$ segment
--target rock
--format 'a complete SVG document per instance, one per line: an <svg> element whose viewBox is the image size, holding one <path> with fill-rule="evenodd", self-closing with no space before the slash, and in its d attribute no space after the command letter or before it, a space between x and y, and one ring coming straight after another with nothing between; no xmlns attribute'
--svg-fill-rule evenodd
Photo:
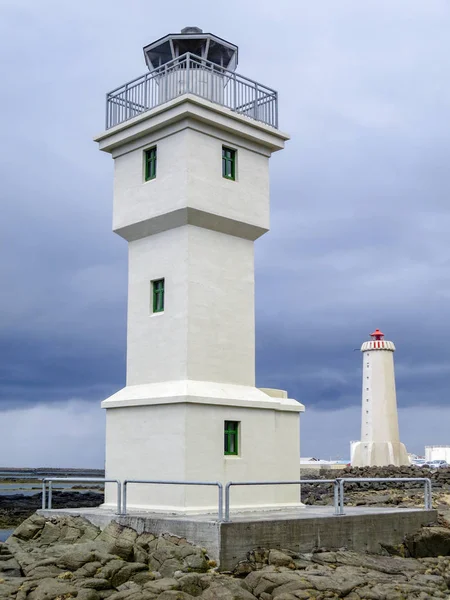
<svg viewBox="0 0 450 600"><path fill-rule="evenodd" d="M158 596L158 600L193 600L194 597L182 591L166 591L164 592Z"/></svg>
<svg viewBox="0 0 450 600"><path fill-rule="evenodd" d="M120 557L126 560L130 559L133 554L134 544L137 537L137 532L131 528L120 525L114 521L113 521L104 529L98 537L97 540L105 543L109 553Z"/></svg>
<svg viewBox="0 0 450 600"><path fill-rule="evenodd" d="M101 600L99 593L92 589L81 589L80 591L79 589L77 596L76 595L77 600Z"/></svg>
<svg viewBox="0 0 450 600"><path fill-rule="evenodd" d="M195 597L200 596L203 591L208 588L210 584L209 577L200 575L196 573L190 573L188 574L183 574L177 579L180 587L180 590Z"/></svg>
<svg viewBox="0 0 450 600"><path fill-rule="evenodd" d="M158 580L147 583L143 586L146 591L157 593L162 593L163 591L174 590L180 590L180 585L179 581L173 578L163 578Z"/></svg>
<svg viewBox="0 0 450 600"><path fill-rule="evenodd" d="M33 514L14 530L13 536L22 540L29 540L35 537L35 535L43 529L46 523L46 519L36 514Z"/></svg>
<svg viewBox="0 0 450 600"><path fill-rule="evenodd" d="M292 557L285 553L281 551L277 550L270 550L268 560L269 564L277 566L284 566L288 567L291 566L295 566L292 561Z"/></svg>
<svg viewBox="0 0 450 600"><path fill-rule="evenodd" d="M132 576L140 571L147 571L147 565L138 563L128 563L123 566L120 570L115 572L111 579L111 583L113 587L118 587L122 584L128 581Z"/></svg>
<svg viewBox="0 0 450 600"><path fill-rule="evenodd" d="M11 577L21 577L22 573L20 566L16 559L12 557L7 560L0 561L0 578Z"/></svg>
<svg viewBox="0 0 450 600"><path fill-rule="evenodd" d="M76 587L81 588L87 588L97 590L107 590L112 588L111 584L108 580L97 577L87 577L76 581Z"/></svg>
<svg viewBox="0 0 450 600"><path fill-rule="evenodd" d="M27 600L52 600L59 597L66 598L76 597L77 591L75 587L70 582L66 582L56 579L49 578L40 580L34 590L32 591L26 596Z"/></svg>
<svg viewBox="0 0 450 600"><path fill-rule="evenodd" d="M307 587L311 587L308 581L303 578L303 576L295 572L280 572L266 568L266 569L250 573L244 581L246 589L256 596L260 596L263 592L272 594L275 589L292 583L295 587L284 588L284 591L289 592L293 589L303 589Z"/></svg>
<svg viewBox="0 0 450 600"><path fill-rule="evenodd" d="M406 537L404 544L411 556L418 558L422 557L445 556L450 555L450 530L442 527L424 527L419 531Z"/></svg>
<svg viewBox="0 0 450 600"><path fill-rule="evenodd" d="M209 588L203 592L201 596L202 600L256 600L256 596L243 588L235 580L231 579L226 583L223 581L213 582Z"/></svg>

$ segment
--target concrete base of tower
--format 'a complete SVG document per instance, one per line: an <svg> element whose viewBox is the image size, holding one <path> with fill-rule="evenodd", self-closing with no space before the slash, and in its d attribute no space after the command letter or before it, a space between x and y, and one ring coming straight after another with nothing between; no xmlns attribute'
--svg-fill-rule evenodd
<svg viewBox="0 0 450 600"><path fill-rule="evenodd" d="M354 467L377 466L386 466L390 465L401 466L410 464L406 448L401 442L359 442L354 445L351 459L351 463Z"/></svg>
<svg viewBox="0 0 450 600"><path fill-rule="evenodd" d="M224 487L227 482L264 481L298 481L300 448L299 433L299 413L304 410L303 405L291 399L281 390L260 390L254 387L195 381L177 381L126 387L102 404L106 411L106 478L123 481L128 480L220 482ZM148 510L184 514L218 511L218 488L198 485L129 483L127 487L127 507L131 510ZM232 505L239 510L270 509L299 506L300 492L298 485L273 485L269 486L238 486L230 488ZM237 430L236 445L229 454L223 443L230 421ZM105 505L112 507L116 504L116 490L114 484L106 484Z"/></svg>

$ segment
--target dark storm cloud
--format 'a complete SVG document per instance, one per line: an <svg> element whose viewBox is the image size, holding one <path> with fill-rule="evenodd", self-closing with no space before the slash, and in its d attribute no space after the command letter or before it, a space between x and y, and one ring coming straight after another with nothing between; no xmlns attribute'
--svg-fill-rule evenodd
<svg viewBox="0 0 450 600"><path fill-rule="evenodd" d="M4 61L0 107L3 143L0 147L1 212L0 307L0 409L81 398L98 401L122 385L124 378L126 288L126 244L111 233L112 167L110 157L99 153L90 138L103 128L104 93L144 71L141 46L184 25L199 25L240 45L240 72L280 90L280 126L293 136L285 151L273 156L271 168L272 231L256 243L258 385L283 388L310 407L355 410L360 400L360 353L352 351L378 326L397 344L396 362L399 406L445 405L449 383L450 264L449 157L450 53L450 8L444 0L371 1L277 2L232 2L229 15L205 0L189 5L177 0L166 14L139 0L68 4L50 0L6 0L1 7L0 36Z"/></svg>

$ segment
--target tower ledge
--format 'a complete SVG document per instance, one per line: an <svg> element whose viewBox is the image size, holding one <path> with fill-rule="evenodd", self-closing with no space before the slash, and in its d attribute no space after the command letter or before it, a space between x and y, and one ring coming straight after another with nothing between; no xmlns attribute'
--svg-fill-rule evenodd
<svg viewBox="0 0 450 600"><path fill-rule="evenodd" d="M284 142L290 139L288 135L263 123L232 111L215 103L192 94L186 93L178 97L119 124L95 136L94 141L98 142L100 150L111 153L119 147L138 139L147 134L189 118L194 121L212 126L228 133L238 133L240 137L264 147L270 152L275 152L284 148Z"/></svg>

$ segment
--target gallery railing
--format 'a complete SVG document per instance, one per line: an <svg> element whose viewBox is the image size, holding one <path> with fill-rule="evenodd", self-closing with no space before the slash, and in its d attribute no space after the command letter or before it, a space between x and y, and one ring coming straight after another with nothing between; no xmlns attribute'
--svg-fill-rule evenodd
<svg viewBox="0 0 450 600"><path fill-rule="evenodd" d="M275 90L190 53L186 53L180 57L117 88L106 95L106 130L184 94L192 94L220 105L240 114L262 122L278 129L278 96Z"/></svg>

